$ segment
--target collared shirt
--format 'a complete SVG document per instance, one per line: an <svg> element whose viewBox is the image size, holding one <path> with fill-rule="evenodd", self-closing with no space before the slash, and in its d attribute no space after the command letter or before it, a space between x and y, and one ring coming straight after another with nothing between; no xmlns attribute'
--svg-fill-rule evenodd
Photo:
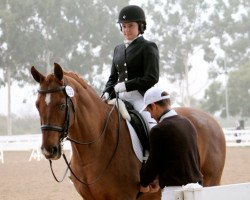
<svg viewBox="0 0 250 200"><path fill-rule="evenodd" d="M160 117L159 123L164 119L169 117L177 115L176 111L172 109L171 110L164 114Z"/></svg>
<svg viewBox="0 0 250 200"><path fill-rule="evenodd" d="M125 38L124 43L126 47L127 48L133 41L142 36L140 33L139 35L132 40L128 40L126 39Z"/></svg>

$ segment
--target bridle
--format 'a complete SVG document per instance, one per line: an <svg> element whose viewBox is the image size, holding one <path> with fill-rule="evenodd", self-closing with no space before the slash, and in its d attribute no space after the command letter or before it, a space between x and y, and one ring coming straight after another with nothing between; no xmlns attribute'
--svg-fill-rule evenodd
<svg viewBox="0 0 250 200"><path fill-rule="evenodd" d="M38 93L42 94L46 94L60 92L64 92L66 99L66 108L64 125L62 126L47 124L41 124L41 130L55 131L59 132L61 134L60 141L61 141L68 136L68 132L70 123L70 103L72 108L72 109L75 114L75 109L72 100L69 95L67 95L66 91L67 85L66 85L56 88L44 90L38 89Z"/></svg>
<svg viewBox="0 0 250 200"><path fill-rule="evenodd" d="M116 105L114 105L108 113L104 127L101 133L98 138L92 141L82 142L80 142L74 139L68 137L68 133L70 124L70 103L73 111L75 114L75 110L73 102L70 96L66 91L66 90L68 86L66 84L57 88L56 88L44 90L38 89L38 93L43 94L53 93L60 92L64 92L64 93L66 97L66 104L65 121L63 126L54 125L46 124L41 124L41 130L58 131L61 135L60 140L61 144L63 140L66 139L70 141L79 145L87 145L92 144L96 142L103 136L106 131L109 120L114 109ZM58 179L54 173L52 166L52 162L53 161L49 160L52 173L54 177L57 182L62 182L66 176L68 169L72 173L75 178L81 183L85 185L91 185L95 183L103 176L105 172L108 168L112 161L117 150L119 142L120 128L120 120L119 105L117 102L118 110L118 128L117 132L118 132L115 148L107 164L100 174L91 182L87 182L80 180L77 176L73 171L67 159L65 154L64 153L62 154L64 159L67 166L67 168L61 180L58 180Z"/></svg>

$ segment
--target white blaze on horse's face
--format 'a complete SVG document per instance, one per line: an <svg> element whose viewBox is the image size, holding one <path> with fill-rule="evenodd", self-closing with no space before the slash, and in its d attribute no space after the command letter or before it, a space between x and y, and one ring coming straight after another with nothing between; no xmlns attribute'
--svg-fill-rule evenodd
<svg viewBox="0 0 250 200"><path fill-rule="evenodd" d="M51 94L49 93L47 93L45 99L46 105L48 106L50 104L51 100Z"/></svg>

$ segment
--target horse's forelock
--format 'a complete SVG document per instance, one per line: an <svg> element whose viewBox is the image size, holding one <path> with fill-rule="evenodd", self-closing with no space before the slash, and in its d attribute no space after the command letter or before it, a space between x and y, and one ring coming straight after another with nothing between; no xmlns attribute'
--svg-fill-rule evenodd
<svg viewBox="0 0 250 200"><path fill-rule="evenodd" d="M54 87L52 86L54 82L55 83L56 83L60 85L63 85L63 81L59 81L54 75L55 74L50 74L48 75L44 78L42 82L40 82L40 87L46 87L44 88Z"/></svg>
<svg viewBox="0 0 250 200"><path fill-rule="evenodd" d="M55 82L61 85L63 84L63 81L57 79L54 74L51 74L46 77L46 82L49 84Z"/></svg>

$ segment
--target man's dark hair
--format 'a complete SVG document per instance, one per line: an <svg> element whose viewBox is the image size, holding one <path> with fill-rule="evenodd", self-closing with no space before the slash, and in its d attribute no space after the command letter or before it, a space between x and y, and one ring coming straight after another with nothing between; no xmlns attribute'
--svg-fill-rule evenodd
<svg viewBox="0 0 250 200"><path fill-rule="evenodd" d="M169 99L164 99L156 102L154 103L162 107L167 106L165 105L170 104L170 99L168 98ZM165 96L170 95L168 93L164 91L165 92L162 92L161 96ZM151 105L151 104L147 106L151 108L151 106L153 105Z"/></svg>

